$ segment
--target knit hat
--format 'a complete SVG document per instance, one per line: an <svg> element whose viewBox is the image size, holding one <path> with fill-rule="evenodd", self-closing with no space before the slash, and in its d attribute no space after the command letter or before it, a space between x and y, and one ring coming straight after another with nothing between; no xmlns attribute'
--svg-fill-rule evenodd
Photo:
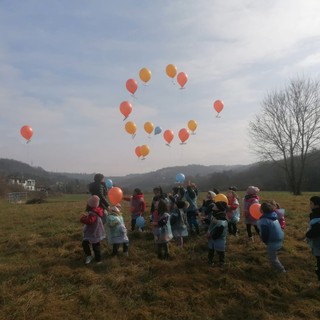
<svg viewBox="0 0 320 320"><path fill-rule="evenodd" d="M208 195L209 193L213 199L216 195L216 193L212 191L208 191Z"/></svg>
<svg viewBox="0 0 320 320"><path fill-rule="evenodd" d="M253 186L249 186L247 189L246 193L249 195L253 195L258 193L260 190L258 187Z"/></svg>
<svg viewBox="0 0 320 320"><path fill-rule="evenodd" d="M87 202L88 206L92 208L97 208L99 206L100 198L96 195L94 195L90 197Z"/></svg>
<svg viewBox="0 0 320 320"><path fill-rule="evenodd" d="M117 205L113 206L110 207L111 211L116 213L120 213L119 206Z"/></svg>
<svg viewBox="0 0 320 320"><path fill-rule="evenodd" d="M219 201L215 203L216 206L218 210L223 212L226 211L227 207L227 203L222 201Z"/></svg>

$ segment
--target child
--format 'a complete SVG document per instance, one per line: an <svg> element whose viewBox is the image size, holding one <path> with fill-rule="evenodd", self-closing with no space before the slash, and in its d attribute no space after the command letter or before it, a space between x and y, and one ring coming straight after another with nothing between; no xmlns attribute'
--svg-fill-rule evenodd
<svg viewBox="0 0 320 320"><path fill-rule="evenodd" d="M207 194L206 198L203 202L202 206L199 209L202 215L202 220L204 223L207 228L210 224L212 215L212 210L214 206L214 197L217 195L212 191L208 191Z"/></svg>
<svg viewBox="0 0 320 320"><path fill-rule="evenodd" d="M253 241L254 241L253 234L252 236L251 226L253 225L255 229L257 234L259 234L259 230L257 227L257 220L253 217L251 215L249 209L250 211L250 206L255 203L259 203L259 196L256 194L260 191L258 187L253 186L249 186L247 190L246 194L244 198L244 221L246 225L247 234L249 239Z"/></svg>
<svg viewBox="0 0 320 320"><path fill-rule="evenodd" d="M94 251L95 260L99 265L101 262L101 258L100 241L106 237L105 231L102 219L103 215L104 215L103 208L99 207L100 198L95 194L88 199L87 204L87 214L81 215L80 221L85 225L83 231L83 238L82 245L84 252L86 255L85 264L89 264L93 259L91 252L90 244L92 245L93 253Z"/></svg>
<svg viewBox="0 0 320 320"><path fill-rule="evenodd" d="M229 209L227 213L228 225L228 230L229 234L236 236L237 236L238 232L237 225L240 219L240 210L239 205L238 196L235 191L230 189L232 187L230 187L228 192L227 193L228 203Z"/></svg>
<svg viewBox="0 0 320 320"><path fill-rule="evenodd" d="M170 222L172 230L173 236L174 238L178 238L180 241L180 246L183 247L183 242L184 242L183 238L188 236L187 224L185 211L188 207L189 206L188 202L181 200L177 201L177 202L174 207L174 211L172 213L170 217Z"/></svg>
<svg viewBox="0 0 320 320"><path fill-rule="evenodd" d="M309 224L309 228L305 236L306 236L309 245L312 251L312 254L315 256L316 260L316 268L315 272L317 276L319 281L320 281L320 197L318 196L314 196L310 198L310 206L311 212L309 216L310 221Z"/></svg>
<svg viewBox="0 0 320 320"><path fill-rule="evenodd" d="M118 249L122 243L123 249L123 253L128 256L129 238L128 240L127 231L122 214L120 211L120 205L111 207L107 219L106 225L107 229L108 243L113 246L112 256L116 256L118 253Z"/></svg>
<svg viewBox="0 0 320 320"><path fill-rule="evenodd" d="M208 249L209 247L208 256L208 264L213 267L214 263L213 260L215 252L216 251L219 257L219 266L223 266L225 262L225 258L226 240L228 230L227 229L228 223L226 217L227 203L218 201L215 205L216 208L213 215L208 231L207 235L208 239Z"/></svg>
<svg viewBox="0 0 320 320"><path fill-rule="evenodd" d="M185 200L189 202L189 206L187 210L187 219L189 227L191 232L195 231L197 235L198 234L200 233L197 217L198 213L197 202L198 191L196 185L192 183L191 184L189 180L185 194Z"/></svg>
<svg viewBox="0 0 320 320"><path fill-rule="evenodd" d="M136 219L141 216L143 216L143 214L146 208L146 203L144 199L144 196L142 192L139 188L135 188L133 192L133 195L129 197L124 197L124 200L129 201L131 206L130 210L131 214L131 231L134 231L136 226ZM139 228L139 231L143 231L143 228Z"/></svg>
<svg viewBox="0 0 320 320"><path fill-rule="evenodd" d="M270 202L273 207L274 211L277 215L280 225L282 230L284 230L286 226L286 224L284 216L284 212L285 210L280 208L280 205L274 200L270 200Z"/></svg>
<svg viewBox="0 0 320 320"><path fill-rule="evenodd" d="M168 194L168 196L170 200L170 210L171 212L174 208L174 206L178 201L183 199L185 191L183 187L179 186L176 186L172 188L172 194Z"/></svg>
<svg viewBox="0 0 320 320"><path fill-rule="evenodd" d="M156 234L156 238L158 257L159 259L163 259L167 260L169 257L169 252L168 243L173 237L171 229L171 227L169 219L170 216L168 212L168 205L166 201L162 199L161 199L158 204L158 215L159 213L158 225Z"/></svg>
<svg viewBox="0 0 320 320"><path fill-rule="evenodd" d="M279 272L286 272L284 267L279 260L277 256L277 253L281 248L283 244L284 234L279 223L277 215L274 211L273 205L269 202L265 202L261 204L260 210L262 214L261 218L259 219L257 224L260 232L260 236L262 241L267 245L267 252L268 258L272 266Z"/></svg>

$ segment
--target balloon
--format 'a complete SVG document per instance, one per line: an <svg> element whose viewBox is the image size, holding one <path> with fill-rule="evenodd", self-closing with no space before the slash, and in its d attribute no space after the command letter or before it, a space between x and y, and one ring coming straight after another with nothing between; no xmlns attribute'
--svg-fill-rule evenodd
<svg viewBox="0 0 320 320"><path fill-rule="evenodd" d="M136 124L134 122L130 121L129 121L125 124L125 128L126 132L132 135L134 135L136 132Z"/></svg>
<svg viewBox="0 0 320 320"><path fill-rule="evenodd" d="M108 192L108 197L112 205L116 205L117 204L122 200L123 194L122 190L120 188L116 187L112 187Z"/></svg>
<svg viewBox="0 0 320 320"><path fill-rule="evenodd" d="M169 144L170 144L174 137L174 135L173 131L169 130L166 130L163 135L165 140L169 146Z"/></svg>
<svg viewBox="0 0 320 320"><path fill-rule="evenodd" d="M185 128L184 128L180 130L178 134L179 138L180 139L182 144L186 142L185 141L190 137L188 136L190 135L187 129Z"/></svg>
<svg viewBox="0 0 320 320"><path fill-rule="evenodd" d="M177 81L181 88L182 89L187 82L188 81L188 77L186 73L182 72L180 72L177 76Z"/></svg>
<svg viewBox="0 0 320 320"><path fill-rule="evenodd" d="M228 198L223 194L220 193L218 194L214 197L214 202L226 202L224 203L228 204Z"/></svg>
<svg viewBox="0 0 320 320"><path fill-rule="evenodd" d="M171 64L170 64L168 65L167 65L166 69L166 73L170 78L174 78L176 76L177 72L177 67L175 65Z"/></svg>
<svg viewBox="0 0 320 320"><path fill-rule="evenodd" d="M224 103L220 100L216 100L214 103L214 108L218 114L222 111L224 107Z"/></svg>
<svg viewBox="0 0 320 320"><path fill-rule="evenodd" d="M146 122L144 125L144 130L149 134L151 134L153 130L154 126L152 122Z"/></svg>
<svg viewBox="0 0 320 320"><path fill-rule="evenodd" d="M162 128L158 126L157 126L154 131L155 136L156 135L161 133L162 132Z"/></svg>
<svg viewBox="0 0 320 320"><path fill-rule="evenodd" d="M136 153L137 157L141 157L142 153L141 155L141 147L139 146L138 145L135 149L135 155Z"/></svg>
<svg viewBox="0 0 320 320"><path fill-rule="evenodd" d="M128 79L126 83L126 87L129 92L133 95L136 91L138 87L138 84L136 80L134 79Z"/></svg>
<svg viewBox="0 0 320 320"><path fill-rule="evenodd" d="M120 108L120 112L125 116L124 120L129 116L132 111L132 107L131 103L127 101L123 101L122 103L121 101Z"/></svg>
<svg viewBox="0 0 320 320"><path fill-rule="evenodd" d="M150 150L150 149L148 145L142 145L140 148L141 155L144 157L145 157L149 154Z"/></svg>
<svg viewBox="0 0 320 320"><path fill-rule="evenodd" d="M183 183L185 180L185 175L181 173L178 173L176 176L176 181L180 183Z"/></svg>
<svg viewBox="0 0 320 320"><path fill-rule="evenodd" d="M26 125L25 124L22 128L21 126L20 132L23 138L24 138L28 141L30 140L33 134L33 130L30 126Z"/></svg>
<svg viewBox="0 0 320 320"><path fill-rule="evenodd" d="M139 73L139 76L142 81L146 83L151 79L151 71L147 68L142 68Z"/></svg>
<svg viewBox="0 0 320 320"><path fill-rule="evenodd" d="M113 187L113 181L111 179L107 179L105 182L107 188L109 188L109 189Z"/></svg>
<svg viewBox="0 0 320 320"><path fill-rule="evenodd" d="M145 224L145 220L143 216L139 216L136 220L136 226L139 228L144 228Z"/></svg>
<svg viewBox="0 0 320 320"><path fill-rule="evenodd" d="M260 211L261 204L259 203L253 203L249 208L249 212L251 216L251 217L257 220L262 216L262 213Z"/></svg>
<svg viewBox="0 0 320 320"><path fill-rule="evenodd" d="M191 132L192 130L193 135L197 127L197 122L194 120L190 120L188 123L188 127Z"/></svg>

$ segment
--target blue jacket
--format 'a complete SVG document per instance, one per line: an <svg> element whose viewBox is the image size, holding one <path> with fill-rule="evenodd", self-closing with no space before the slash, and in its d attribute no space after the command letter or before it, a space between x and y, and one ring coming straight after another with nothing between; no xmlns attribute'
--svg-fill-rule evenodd
<svg viewBox="0 0 320 320"><path fill-rule="evenodd" d="M313 209L309 216L310 220L309 224L309 228L306 234L306 237L309 245L312 251L312 254L316 256L320 256L320 208L317 208Z"/></svg>
<svg viewBox="0 0 320 320"><path fill-rule="evenodd" d="M263 214L261 218L258 220L257 225L260 231L260 236L263 242L267 245L268 249L274 250L278 250L282 247L284 238L284 233L277 218L277 214L274 212L266 214Z"/></svg>

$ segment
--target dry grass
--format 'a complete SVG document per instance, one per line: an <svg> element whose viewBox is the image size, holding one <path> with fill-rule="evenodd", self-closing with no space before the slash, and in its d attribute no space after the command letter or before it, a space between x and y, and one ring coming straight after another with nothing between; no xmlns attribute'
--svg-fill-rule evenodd
<svg viewBox="0 0 320 320"><path fill-rule="evenodd" d="M86 197L62 198L44 204L26 205L10 205L4 201L0 202L0 248L1 252L0 263L1 292L0 297L0 319L12 320L17 319L182 319L257 319L261 320L276 319L320 319L320 293L314 272L314 259L306 243L299 240L307 228L308 200L311 194L295 197L285 193L261 193L263 199L275 198L287 211L287 224L285 246L279 257L288 270L288 274L276 274L270 268L265 255L265 247L260 241L247 245L244 226L240 223L240 237L228 237L227 265L224 269L207 267L207 244L204 236L190 238L183 249L171 243L171 261L159 261L156 257L152 235L146 232L130 234L130 257L110 258L111 249L105 242L102 247L104 259L103 265L84 266L81 244L81 224L77 222L84 207ZM126 224L131 223L126 212ZM316 286L308 287L311 282Z"/></svg>

